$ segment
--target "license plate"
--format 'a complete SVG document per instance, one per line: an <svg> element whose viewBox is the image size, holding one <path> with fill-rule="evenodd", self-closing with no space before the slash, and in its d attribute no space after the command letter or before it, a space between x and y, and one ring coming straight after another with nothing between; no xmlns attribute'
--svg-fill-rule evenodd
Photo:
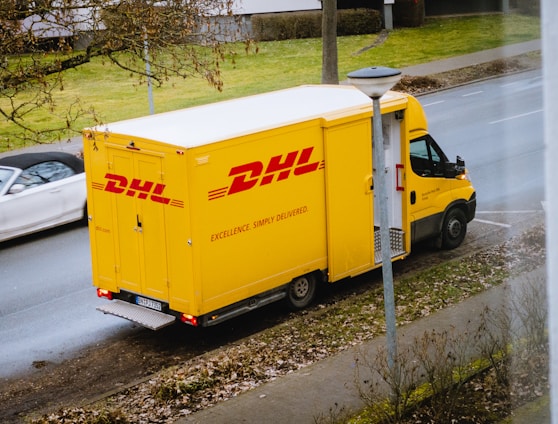
<svg viewBox="0 0 558 424"><path fill-rule="evenodd" d="M154 300L137 296L136 299L136 303L140 306L146 307L152 309L159 311L162 311L162 303Z"/></svg>

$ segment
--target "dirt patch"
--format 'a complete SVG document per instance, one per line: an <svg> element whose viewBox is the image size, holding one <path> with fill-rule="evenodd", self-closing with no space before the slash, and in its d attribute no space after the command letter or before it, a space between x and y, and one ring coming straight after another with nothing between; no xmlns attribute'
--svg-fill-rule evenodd
<svg viewBox="0 0 558 424"><path fill-rule="evenodd" d="M403 75L400 82L393 89L396 91L401 91L415 95L453 87L485 79L539 68L542 66L542 62L540 53L529 53L505 59L499 59L494 61L427 76L413 76Z"/></svg>
<svg viewBox="0 0 558 424"><path fill-rule="evenodd" d="M400 81L396 85L393 89L396 91L405 92L411 94L415 94L434 91L443 88L447 85L442 81L436 78L428 76L422 77L414 77L406 75L403 75Z"/></svg>

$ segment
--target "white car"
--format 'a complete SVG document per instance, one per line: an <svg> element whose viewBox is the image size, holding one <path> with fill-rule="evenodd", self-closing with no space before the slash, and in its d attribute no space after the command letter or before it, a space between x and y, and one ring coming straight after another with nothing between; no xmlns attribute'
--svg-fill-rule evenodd
<svg viewBox="0 0 558 424"><path fill-rule="evenodd" d="M0 242L10 239L72 222L86 219L86 185L83 160L72 154L61 152L43 152L18 154L0 158Z"/></svg>

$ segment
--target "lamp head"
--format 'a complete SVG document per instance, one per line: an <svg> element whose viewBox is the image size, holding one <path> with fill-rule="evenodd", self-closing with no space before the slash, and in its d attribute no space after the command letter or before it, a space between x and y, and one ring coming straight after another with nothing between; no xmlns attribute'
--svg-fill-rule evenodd
<svg viewBox="0 0 558 424"><path fill-rule="evenodd" d="M356 87L368 96L372 98L379 98L395 85L401 79L401 71L399 70L386 67L367 67L347 74L349 83Z"/></svg>

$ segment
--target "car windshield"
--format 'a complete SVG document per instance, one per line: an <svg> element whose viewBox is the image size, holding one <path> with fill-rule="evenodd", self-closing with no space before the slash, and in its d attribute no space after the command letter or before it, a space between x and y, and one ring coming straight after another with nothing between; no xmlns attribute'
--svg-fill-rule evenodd
<svg viewBox="0 0 558 424"><path fill-rule="evenodd" d="M76 173L64 163L57 161L47 161L32 166L24 170L17 179L16 183L24 185L26 189L47 183L63 179L71 176Z"/></svg>
<svg viewBox="0 0 558 424"><path fill-rule="evenodd" d="M0 191L1 193L4 188L4 187L7 183L11 177L13 175L14 171L13 169L5 168L0 167Z"/></svg>

